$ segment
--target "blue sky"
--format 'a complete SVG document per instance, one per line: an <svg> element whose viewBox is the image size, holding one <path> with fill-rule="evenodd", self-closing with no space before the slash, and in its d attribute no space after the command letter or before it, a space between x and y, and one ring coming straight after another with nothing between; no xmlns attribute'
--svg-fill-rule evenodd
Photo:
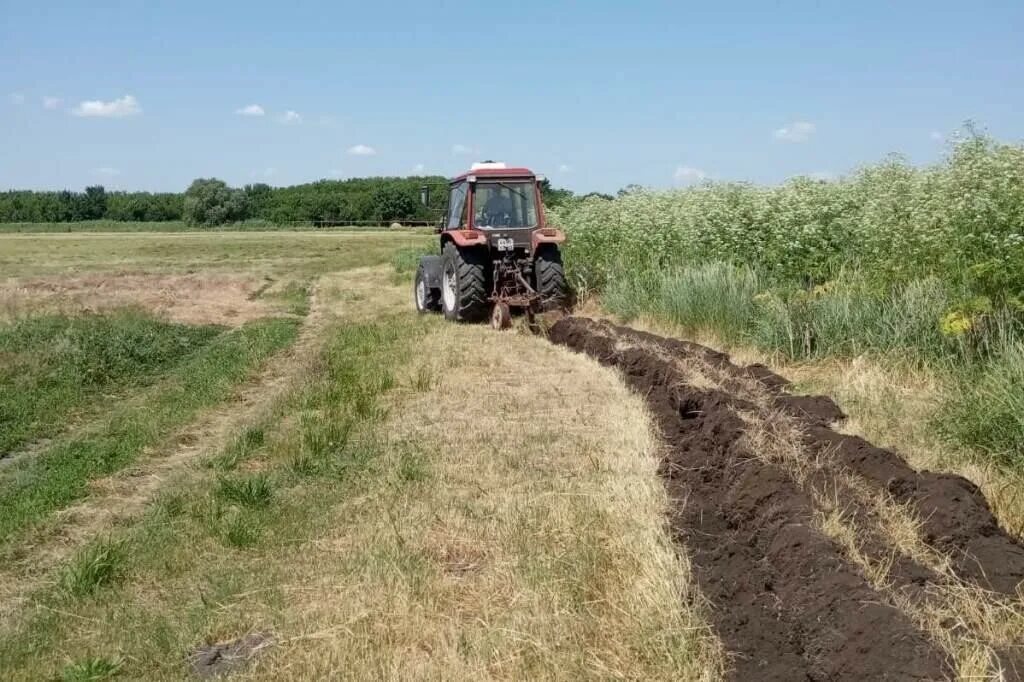
<svg viewBox="0 0 1024 682"><path fill-rule="evenodd" d="M630 183L665 187L706 177L776 183L796 174L838 175L897 151L918 164L936 160L944 152L943 138L969 118L1003 140L1024 139L1024 3L1018 2L562 2L479 0L460 2L159 2L29 3L0 0L0 188L74 188L98 183L126 189L181 190L196 176L218 176L233 184L262 181L281 186L321 178L424 172L451 175L484 156L528 166L577 191L611 191Z"/></svg>

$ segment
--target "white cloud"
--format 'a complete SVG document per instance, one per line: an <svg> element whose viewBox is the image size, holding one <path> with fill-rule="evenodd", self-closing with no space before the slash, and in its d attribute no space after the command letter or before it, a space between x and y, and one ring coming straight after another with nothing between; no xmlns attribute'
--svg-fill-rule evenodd
<svg viewBox="0 0 1024 682"><path fill-rule="evenodd" d="M302 116L298 112L291 110L287 110L280 118L280 122L287 124L297 124L302 122Z"/></svg>
<svg viewBox="0 0 1024 682"><path fill-rule="evenodd" d="M362 144L358 144L351 147L347 150L348 154L356 156L372 156L377 154L376 150L370 146Z"/></svg>
<svg viewBox="0 0 1024 682"><path fill-rule="evenodd" d="M92 169L92 174L103 177L111 178L121 175L121 170L112 167L104 166Z"/></svg>
<svg viewBox="0 0 1024 682"><path fill-rule="evenodd" d="M944 136L941 132L937 131L932 131L930 134L930 139L934 141L943 141Z"/></svg>
<svg viewBox="0 0 1024 682"><path fill-rule="evenodd" d="M52 96L44 96L42 99L42 104L44 109L51 110L55 110L59 108L62 103L61 98Z"/></svg>
<svg viewBox="0 0 1024 682"><path fill-rule="evenodd" d="M816 128L815 124L804 121L796 121L774 131L774 137L779 140L787 142L799 143L807 141L815 132Z"/></svg>
<svg viewBox="0 0 1024 682"><path fill-rule="evenodd" d="M675 182L683 184L694 184L705 180L708 176L706 172L701 169L688 166L680 165L675 170L673 175Z"/></svg>
<svg viewBox="0 0 1024 682"><path fill-rule="evenodd" d="M426 166L422 163L418 163L412 168L412 172L418 174L424 172Z"/></svg>
<svg viewBox="0 0 1024 682"><path fill-rule="evenodd" d="M16 92L10 95L11 102L16 105L20 105L24 104L26 99L24 94Z"/></svg>
<svg viewBox="0 0 1024 682"><path fill-rule="evenodd" d="M236 114L244 116L257 117L265 116L265 110L258 104L250 104L235 111Z"/></svg>
<svg viewBox="0 0 1024 682"><path fill-rule="evenodd" d="M469 146L461 144L456 144L452 146L452 154L457 155L467 155L476 154L477 152L476 148Z"/></svg>
<svg viewBox="0 0 1024 682"><path fill-rule="evenodd" d="M140 114L142 110L137 99L131 95L125 95L124 97L107 102L96 100L84 101L72 110L73 115L81 117L96 117L119 118Z"/></svg>
<svg viewBox="0 0 1024 682"><path fill-rule="evenodd" d="M558 168L559 173L571 173L573 170L572 166L568 164L561 164Z"/></svg>
<svg viewBox="0 0 1024 682"><path fill-rule="evenodd" d="M344 171L340 169L332 169L329 171L329 175L333 177L339 178L344 176Z"/></svg>

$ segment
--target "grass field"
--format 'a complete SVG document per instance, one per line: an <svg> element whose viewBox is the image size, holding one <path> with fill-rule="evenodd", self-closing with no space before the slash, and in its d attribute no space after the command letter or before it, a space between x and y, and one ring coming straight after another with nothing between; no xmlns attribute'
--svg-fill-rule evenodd
<svg viewBox="0 0 1024 682"><path fill-rule="evenodd" d="M278 224L260 220L252 220L224 225L213 228L205 226L190 226L182 221L163 221L155 222L100 220L70 222L0 222L0 233L22 233L29 234L52 233L124 233L147 232L161 233L196 232L242 232L293 231L313 228L309 222L305 223ZM317 232L380 232L381 226L353 226L340 225L336 226L315 228Z"/></svg>
<svg viewBox="0 0 1024 682"><path fill-rule="evenodd" d="M4 511L0 521L0 666L7 679L96 679L110 673L143 680L187 677L205 648L243 638L261 652L241 674L262 679L329 677L447 678L623 676L713 678L724 663L687 578L687 567L659 523L666 500L655 474L654 444L643 408L612 374L525 334L498 336L483 328L456 327L412 314L408 286L393 267L407 268L411 253L429 248L422 235L389 234L220 233L2 236L6 335L20 339L38 326L37 375L55 362L66 384L83 371L77 355L61 356L82 326L152 349L152 357L118 356L97 386L63 395L46 423L22 417L35 428L0 473ZM160 343L181 336L199 339L164 362ZM141 325L148 337L119 332L126 323ZM138 365L133 383L117 382ZM566 396L587 393L587 404Z"/></svg>
<svg viewBox="0 0 1024 682"><path fill-rule="evenodd" d="M416 253L434 248L425 234L389 233L167 233L0 235L0 373L3 456L0 460L0 669L5 680L187 679L224 673L235 679L721 679L747 660L718 628L732 610L708 582L702 542L678 532L681 500L664 481L667 446L647 392L630 390L623 373L520 329L504 333L414 314L409 280ZM780 418L761 389L747 383L737 390L748 410L741 445L760 444L736 466L778 466L815 493L816 515L803 521L834 544L832 570L846 570L933 649L949 656L951 677L991 679L1024 630L1019 603L962 584L951 550L937 550L925 539L936 514L918 518L908 504L867 488L846 500L825 478L825 463L800 442L800 424ZM880 392L879 366L820 362L783 366L803 386L838 395L851 417L847 429L900 448L915 465L960 470L985 488L1005 529L1017 522L1016 483L940 461L934 434L907 422L921 393ZM923 602L901 591L895 556L914 556L942 578ZM722 371L688 359L689 381L705 390L732 384ZM813 633L821 626L811 618L796 630ZM634 343L619 339L613 348L627 354ZM875 555L876 534L891 554ZM784 604L782 579L771 604ZM658 332L679 332L647 319Z"/></svg>

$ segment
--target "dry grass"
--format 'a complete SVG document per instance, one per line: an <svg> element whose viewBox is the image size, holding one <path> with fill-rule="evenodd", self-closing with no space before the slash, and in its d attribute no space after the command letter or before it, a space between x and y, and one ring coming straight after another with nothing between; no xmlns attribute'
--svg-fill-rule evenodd
<svg viewBox="0 0 1024 682"><path fill-rule="evenodd" d="M255 277L218 274L163 275L118 273L36 278L10 278L0 283L0 321L43 311L67 314L82 312L98 312L126 306L142 307L162 317L189 324L218 324L234 326L271 314L275 310L268 300L260 297L272 283Z"/></svg>
<svg viewBox="0 0 1024 682"><path fill-rule="evenodd" d="M373 491L336 510L339 531L300 548L306 560L284 589L294 592L302 629L261 665L259 677L324 678L346 671L357 676L445 679L603 677L713 679L721 669L720 652L699 616L685 561L676 554L663 526L667 500L656 474L656 444L640 398L630 394L610 371L532 337L477 327L442 325L416 343L415 357L403 371L389 420L384 424L391 469L412 487ZM405 297L362 273L355 281L345 278L343 316L363 317L370 295L376 310L410 309ZM417 567L411 580L402 563L413 561Z"/></svg>
<svg viewBox="0 0 1024 682"><path fill-rule="evenodd" d="M253 273L257 276L287 277L305 279L341 269L387 263L396 249L404 247L426 247L429 237L404 231L367 233L326 231L220 232L157 233L100 233L0 234L0 271L7 277L31 277L99 272L194 273Z"/></svg>

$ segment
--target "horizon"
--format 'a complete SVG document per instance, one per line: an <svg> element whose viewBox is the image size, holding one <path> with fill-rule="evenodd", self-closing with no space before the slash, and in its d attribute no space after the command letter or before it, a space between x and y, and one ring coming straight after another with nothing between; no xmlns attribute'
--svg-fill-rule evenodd
<svg viewBox="0 0 1024 682"><path fill-rule="evenodd" d="M218 177L235 186L262 182L278 188L337 178L452 176L484 157L525 165L575 193L612 193L631 184L662 190L716 180L774 185L796 176L836 179L897 153L918 167L940 161L951 135L969 120L1000 142L1024 139L1022 79L1024 6L995 2L982 13L956 3L867 3L855 7L790 4L779 10L748 2L729 7L684 7L649 1L629 6L596 2L582 10L530 1L512 15L494 6L468 5L453 20L451 12L404 2L385 6L311 5L280 11L228 2L211 8L189 1L169 7L83 7L70 2L40 7L6 3L0 49L0 189L55 191L101 185L112 191L182 192L197 177Z"/></svg>

